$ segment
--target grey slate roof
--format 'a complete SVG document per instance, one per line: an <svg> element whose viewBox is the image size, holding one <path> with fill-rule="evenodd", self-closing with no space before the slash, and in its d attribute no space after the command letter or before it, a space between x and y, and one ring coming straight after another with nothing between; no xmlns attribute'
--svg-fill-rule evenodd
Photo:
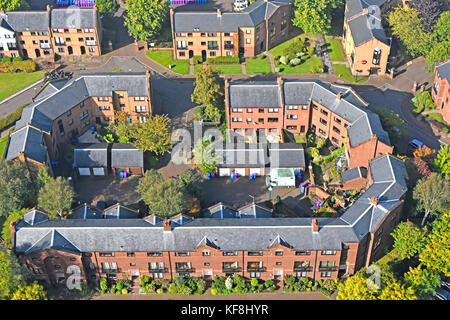
<svg viewBox="0 0 450 320"><path fill-rule="evenodd" d="M11 26L10 26L6 20L5 20L6 18L6 16L3 16L5 19L3 19L1 14L0 17L0 27L5 29L11 32L15 32L14 31Z"/></svg>
<svg viewBox="0 0 450 320"><path fill-rule="evenodd" d="M266 108L281 108L282 104L280 92L276 81L259 81L255 82L251 81L237 81L230 84L230 108L244 108L249 107Z"/></svg>
<svg viewBox="0 0 450 320"><path fill-rule="evenodd" d="M281 6L289 5L290 0L277 0L273 1L258 0L242 11L238 12L223 12L219 17L216 11L206 12L178 11L175 12L173 18L174 28L175 32L237 32L240 27L255 27L271 17L274 12Z"/></svg>
<svg viewBox="0 0 450 320"><path fill-rule="evenodd" d="M441 79L447 78L450 83L450 59L443 63L442 63L436 67L438 73L438 77Z"/></svg>
<svg viewBox="0 0 450 320"><path fill-rule="evenodd" d="M116 204L104 210L104 218L107 219L135 219L139 217L137 212L119 204Z"/></svg>
<svg viewBox="0 0 450 320"><path fill-rule="evenodd" d="M13 29L15 31L48 31L49 25L48 26L49 17L47 11L7 11L6 14L6 19L8 23Z"/></svg>
<svg viewBox="0 0 450 320"><path fill-rule="evenodd" d="M51 12L51 28L94 28L96 25L96 14L94 9L90 8L80 8L71 7L67 8L63 8L53 9Z"/></svg>
<svg viewBox="0 0 450 320"><path fill-rule="evenodd" d="M111 168L120 167L139 167L144 168L144 158L143 151L136 148L131 144L113 143L111 150Z"/></svg>
<svg viewBox="0 0 450 320"><path fill-rule="evenodd" d="M270 164L271 168L306 168L304 149L302 144L294 143L283 143L281 144L269 144L269 156Z"/></svg>
<svg viewBox="0 0 450 320"><path fill-rule="evenodd" d="M367 169L363 167L355 167L357 168L350 169L342 172L341 175L341 179L343 183L359 178L367 178Z"/></svg>
<svg viewBox="0 0 450 320"><path fill-rule="evenodd" d="M251 144L243 143L241 144L237 143L235 144L224 144L223 148L219 147L215 148L215 153L219 160L222 160L217 162L218 167L225 168L242 168L257 167L255 168L265 167L268 162L267 151L267 144Z"/></svg>
<svg viewBox="0 0 450 320"><path fill-rule="evenodd" d="M347 0L348 11L345 14L353 39L355 47L374 38L382 42L387 44L388 40L381 23L381 13L379 7L386 1L380 0ZM367 14L362 13L364 9L368 10Z"/></svg>
<svg viewBox="0 0 450 320"><path fill-rule="evenodd" d="M43 143L43 135L42 131L31 126L26 126L12 133L10 137L10 140L6 156L6 160L12 160L18 157L19 152L23 152L27 157L42 163L45 163L47 159L47 147Z"/></svg>
<svg viewBox="0 0 450 320"><path fill-rule="evenodd" d="M108 167L107 157L107 153L108 143L99 143L95 144L81 146L74 149L74 166L78 168L83 167Z"/></svg>
<svg viewBox="0 0 450 320"><path fill-rule="evenodd" d="M102 211L96 208L90 207L89 205L85 204L84 204L72 210L72 211L68 217L71 219L102 219L103 215Z"/></svg>

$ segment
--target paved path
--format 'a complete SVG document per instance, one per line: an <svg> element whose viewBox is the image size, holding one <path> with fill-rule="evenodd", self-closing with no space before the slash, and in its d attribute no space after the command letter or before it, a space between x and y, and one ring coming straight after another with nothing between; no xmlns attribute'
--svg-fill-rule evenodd
<svg viewBox="0 0 450 320"><path fill-rule="evenodd" d="M2 118L9 114L13 112L19 107L25 104L30 103L32 102L32 98L38 93L41 88L44 82L40 82L27 90L5 102L0 104L0 118Z"/></svg>
<svg viewBox="0 0 450 320"><path fill-rule="evenodd" d="M328 49L323 49L321 48L326 48L326 41L324 35L320 33L316 35L316 51L320 51L323 53L320 56L326 68L328 74L334 74L334 71L331 59L329 54Z"/></svg>

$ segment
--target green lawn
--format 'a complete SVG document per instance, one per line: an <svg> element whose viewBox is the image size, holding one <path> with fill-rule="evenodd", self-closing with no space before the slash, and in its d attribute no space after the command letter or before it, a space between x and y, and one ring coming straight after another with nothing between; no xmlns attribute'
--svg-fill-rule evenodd
<svg viewBox="0 0 450 320"><path fill-rule="evenodd" d="M425 114L424 116L429 119L432 120L434 120L444 125L448 128L450 129L450 125L444 120L441 113L437 112L438 113L433 113Z"/></svg>
<svg viewBox="0 0 450 320"><path fill-rule="evenodd" d="M0 138L0 159L4 157L4 154L6 150L7 140L8 142L8 136L4 136L6 137Z"/></svg>
<svg viewBox="0 0 450 320"><path fill-rule="evenodd" d="M268 51L272 54L272 56L275 58L279 56L282 56L283 54L284 49L288 47L295 39L300 38L307 38L311 40L315 38L313 35L310 35L305 33L286 41Z"/></svg>
<svg viewBox="0 0 450 320"><path fill-rule="evenodd" d="M271 73L270 61L268 57L264 55L261 55L255 58L248 58L245 63L246 71L247 74L262 73Z"/></svg>
<svg viewBox="0 0 450 320"><path fill-rule="evenodd" d="M358 76L357 78L351 75L349 68L344 64L333 64L333 68L336 75L337 76L345 80L352 82L358 83L362 83L368 80L368 77L366 77Z"/></svg>
<svg viewBox="0 0 450 320"><path fill-rule="evenodd" d="M173 60L172 50L157 50L153 51L146 51L147 58L148 57L164 67L168 68L170 63L172 67L171 71L180 74L189 74L189 60Z"/></svg>
<svg viewBox="0 0 450 320"><path fill-rule="evenodd" d="M345 56L343 48L340 40L338 39L331 39L331 38L326 41L328 45L330 57L332 61L345 61Z"/></svg>
<svg viewBox="0 0 450 320"><path fill-rule="evenodd" d="M27 87L30 85L43 78L45 73L44 71L35 71L37 72L25 73L0 73L0 101Z"/></svg>
<svg viewBox="0 0 450 320"><path fill-rule="evenodd" d="M209 65L216 69L216 71L222 74L241 74L241 65L239 64L224 64L220 65ZM202 67L202 65L195 65L194 70L194 71Z"/></svg>
<svg viewBox="0 0 450 320"><path fill-rule="evenodd" d="M311 58L308 59L304 62L296 66L288 66L281 64L277 64L277 67L280 68L280 73L287 74L302 74L313 73L310 68L317 67L322 67L323 69L323 63L321 59L314 54Z"/></svg>

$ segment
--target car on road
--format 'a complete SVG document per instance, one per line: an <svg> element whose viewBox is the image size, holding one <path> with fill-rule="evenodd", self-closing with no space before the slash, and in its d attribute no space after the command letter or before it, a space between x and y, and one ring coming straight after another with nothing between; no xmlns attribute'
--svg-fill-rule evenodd
<svg viewBox="0 0 450 320"><path fill-rule="evenodd" d="M408 148L407 153L411 155L415 150L421 146L424 146L424 143L419 140L415 139L412 139L408 144Z"/></svg>

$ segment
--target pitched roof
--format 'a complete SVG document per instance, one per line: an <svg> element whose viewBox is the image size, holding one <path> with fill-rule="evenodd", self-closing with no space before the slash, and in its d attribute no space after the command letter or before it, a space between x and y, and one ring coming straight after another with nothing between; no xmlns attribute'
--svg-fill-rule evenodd
<svg viewBox="0 0 450 320"><path fill-rule="evenodd" d="M68 8L60 8L51 10L51 19L50 23L52 28L96 28L96 11L91 8L81 8L72 6Z"/></svg>
<svg viewBox="0 0 450 320"><path fill-rule="evenodd" d="M108 167L107 154L108 143L97 143L99 144L94 144L79 146L74 149L74 166L79 168L82 167Z"/></svg>
<svg viewBox="0 0 450 320"><path fill-rule="evenodd" d="M362 167L355 167L357 168L350 169L342 172L341 175L341 179L343 183L359 178L367 178L367 174L368 172L366 168Z"/></svg>
<svg viewBox="0 0 450 320"><path fill-rule="evenodd" d="M143 151L138 149L131 144L119 143L113 143L111 150L111 167L115 168L116 167L139 167L144 168L144 158Z"/></svg>
<svg viewBox="0 0 450 320"><path fill-rule="evenodd" d="M15 31L48 31L49 27L48 23L49 19L48 11L7 11L6 14L6 20L11 27Z"/></svg>
<svg viewBox="0 0 450 320"><path fill-rule="evenodd" d="M305 168L306 166L304 150L302 144L294 143L284 143L280 144L269 144L269 159L271 168Z"/></svg>
<svg viewBox="0 0 450 320"><path fill-rule="evenodd" d="M276 81L236 81L231 83L229 88L230 92L230 108L243 108L250 107L263 108L267 107L276 108L281 108L282 104L280 92Z"/></svg>
<svg viewBox="0 0 450 320"><path fill-rule="evenodd" d="M249 167L265 167L268 162L267 151L267 144L253 144L243 143L241 144L238 143L234 144L226 144L222 147L215 147L215 153L219 160L222 160L217 162L218 167L224 168Z"/></svg>
<svg viewBox="0 0 450 320"><path fill-rule="evenodd" d="M444 79L446 78L450 83L450 59L445 62L440 64L441 65L436 66L437 71L439 79Z"/></svg>
<svg viewBox="0 0 450 320"><path fill-rule="evenodd" d="M29 158L37 161L43 163L45 163L47 159L47 147L43 143L43 132L40 130L33 127L34 126L27 125L11 134L8 149L6 155L6 160L12 160L18 157L19 153L22 152Z"/></svg>

